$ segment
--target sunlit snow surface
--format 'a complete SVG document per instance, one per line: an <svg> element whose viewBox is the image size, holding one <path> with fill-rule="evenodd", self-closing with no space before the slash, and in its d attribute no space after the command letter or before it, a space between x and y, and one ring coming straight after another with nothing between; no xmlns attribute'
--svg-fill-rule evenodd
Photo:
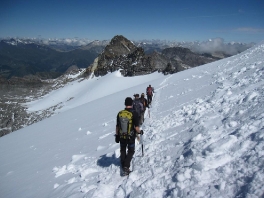
<svg viewBox="0 0 264 198"><path fill-rule="evenodd" d="M209 197L248 197L252 198L264 196L264 77L264 44L262 43L238 55L212 63L172 75L164 76L158 73L144 76L124 78L117 72L102 77L81 81L72 82L62 88L51 93L39 100L28 104L29 111L43 110L62 101L63 107L59 110L57 115L0 138L0 195L5 198L24 197L99 197L145 197ZM132 167L133 171L128 178L120 176L119 157L119 144L115 144L114 137L117 112L124 108L124 99L136 93L142 93L150 83L155 89L155 94L150 113L146 112L144 126L143 124L145 157L141 156L141 145L137 143L136 152L132 161Z"/></svg>
<svg viewBox="0 0 264 198"><path fill-rule="evenodd" d="M105 97L111 94L122 91L131 87L141 84L145 85L144 83L158 78L162 78L163 76L162 74L157 72L150 75L145 76L129 77L123 77L119 71L115 71L117 72L110 73L103 77L96 77L88 80L80 81L76 81L69 83L62 89L53 91L45 96L41 99L27 103L28 110L29 112L43 110L55 105L61 104L62 108L58 109L57 112L61 112L81 105L100 98ZM133 96L134 93L130 93L129 96ZM145 92L144 90L141 91Z"/></svg>

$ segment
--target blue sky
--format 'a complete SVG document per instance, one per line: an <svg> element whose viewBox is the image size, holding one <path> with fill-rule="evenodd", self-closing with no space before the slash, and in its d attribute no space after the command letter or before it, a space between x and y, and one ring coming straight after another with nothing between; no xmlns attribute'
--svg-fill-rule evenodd
<svg viewBox="0 0 264 198"><path fill-rule="evenodd" d="M258 42L264 40L264 0L220 0L216 1L208 0L137 0L130 1L120 0L70 0L48 0L44 1L34 0L5 0L0 2L0 37L19 37L64 38L75 38L73 37L103 40L112 38L116 35L122 35L131 40L154 39L177 41L204 41L209 39L218 37L222 38L227 42L233 41L240 42Z"/></svg>

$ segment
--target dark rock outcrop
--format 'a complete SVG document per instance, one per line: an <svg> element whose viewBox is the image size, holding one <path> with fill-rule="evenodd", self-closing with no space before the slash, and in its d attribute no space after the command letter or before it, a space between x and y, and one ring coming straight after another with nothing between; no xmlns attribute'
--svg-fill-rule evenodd
<svg viewBox="0 0 264 198"><path fill-rule="evenodd" d="M93 71L95 76L105 75L109 72L112 72L120 69L122 74L125 76L131 76L140 75L153 72L155 69L151 63L150 58L145 55L143 48L137 47L130 41L121 35L116 35L105 48L103 52L97 57L92 65L87 69L87 74L91 74Z"/></svg>
<svg viewBox="0 0 264 198"><path fill-rule="evenodd" d="M171 60L174 60L185 65L187 65L190 67L194 67L212 62L220 59L212 56L211 57L199 54L193 52L189 49L180 47L174 47L172 48L167 48L162 51L162 54L167 57Z"/></svg>

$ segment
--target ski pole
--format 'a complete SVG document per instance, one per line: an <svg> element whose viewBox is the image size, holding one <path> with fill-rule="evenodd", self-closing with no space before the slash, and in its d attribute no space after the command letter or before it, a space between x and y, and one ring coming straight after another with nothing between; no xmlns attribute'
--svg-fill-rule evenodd
<svg viewBox="0 0 264 198"><path fill-rule="evenodd" d="M144 155L143 142L143 132L144 134L143 130L139 131L141 132L141 136L140 140L141 138L142 150L142 158Z"/></svg>
<svg viewBox="0 0 264 198"><path fill-rule="evenodd" d="M150 119L150 108L148 108L148 113Z"/></svg>

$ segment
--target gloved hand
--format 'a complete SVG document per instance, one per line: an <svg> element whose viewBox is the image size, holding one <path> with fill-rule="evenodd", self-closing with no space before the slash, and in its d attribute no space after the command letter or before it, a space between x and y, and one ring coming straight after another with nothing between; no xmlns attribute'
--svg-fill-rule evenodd
<svg viewBox="0 0 264 198"><path fill-rule="evenodd" d="M144 134L143 130L140 130L140 134L143 135Z"/></svg>
<svg viewBox="0 0 264 198"><path fill-rule="evenodd" d="M140 136L138 135L136 135L136 137L138 141L139 143L140 141Z"/></svg>
<svg viewBox="0 0 264 198"><path fill-rule="evenodd" d="M120 136L119 135L115 135L115 142L118 143L120 142Z"/></svg>

